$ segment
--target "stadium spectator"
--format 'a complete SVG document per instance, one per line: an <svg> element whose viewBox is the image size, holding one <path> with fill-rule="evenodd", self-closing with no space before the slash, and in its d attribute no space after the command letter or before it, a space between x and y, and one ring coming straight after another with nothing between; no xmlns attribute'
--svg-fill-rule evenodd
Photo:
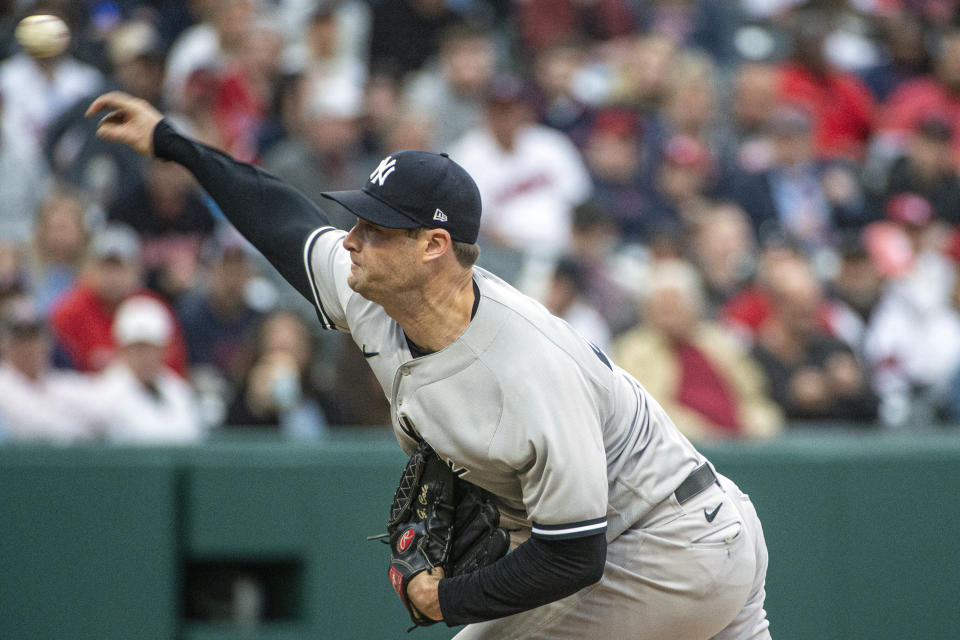
<svg viewBox="0 0 960 640"><path fill-rule="evenodd" d="M169 309L154 297L132 296L119 305L113 320L112 333L117 350L114 360L100 375L98 382L98 396L105 410L105 437L110 442L140 444L188 444L200 440L203 434L193 391L184 379L164 364L165 353L174 337L175 325Z"/></svg>
<svg viewBox="0 0 960 640"><path fill-rule="evenodd" d="M142 183L147 159L127 148L104 142L95 136L97 122L84 116L85 110L94 97L107 90L119 89L146 100L160 108L164 66L164 58L159 35L151 23L141 20L131 20L114 27L106 41L112 73L88 95L77 100L58 118L48 128L44 142L44 152L47 162L58 179L63 180L86 193L91 201L105 210Z"/></svg>
<svg viewBox="0 0 960 640"><path fill-rule="evenodd" d="M903 84L929 72L930 66L930 58L924 26L919 18L907 11L893 11L876 21L879 30L877 41L881 48L881 57L879 61L861 73L865 83L877 100L884 101Z"/></svg>
<svg viewBox="0 0 960 640"><path fill-rule="evenodd" d="M0 209L0 238L21 243L28 240L33 229L35 211L43 198L48 187L49 179L49 171L35 145L10 127L17 126L7 121L4 115L6 111L4 90L0 87L0 191L3 195L3 205Z"/></svg>
<svg viewBox="0 0 960 640"><path fill-rule="evenodd" d="M258 160L260 130L264 125L273 101L273 92L278 82L283 44L280 34L276 27L262 17L251 24L244 39L244 44L217 75L217 90L214 100L215 119L224 151L242 160L250 162Z"/></svg>
<svg viewBox="0 0 960 640"><path fill-rule="evenodd" d="M51 339L46 324L41 316L25 296L8 301L0 307L0 417L9 440L67 444L92 438L98 435L102 422L103 399L98 395L93 378L76 372L53 369L51 365Z"/></svg>
<svg viewBox="0 0 960 640"><path fill-rule="evenodd" d="M218 90L216 70L205 68L200 68L195 70L188 76L180 96L180 105L177 111L172 113L172 118L186 130L190 131L206 144L216 148L222 148L224 144L220 137L220 133L216 118L215 97Z"/></svg>
<svg viewBox="0 0 960 640"><path fill-rule="evenodd" d="M766 373L772 398L779 404L788 420L846 420L865 426L871 425L877 416L877 398L872 392L868 375L845 344L827 333L822 327L824 302L823 289L809 266L800 260L784 260L777 266L776 277L769 282L770 308L765 320L760 327L752 353Z"/></svg>
<svg viewBox="0 0 960 640"><path fill-rule="evenodd" d="M303 115L301 106L306 85L303 74L282 72L277 78L268 112L259 129L257 137L257 155L262 161L273 149L276 145L292 137L302 136L304 129Z"/></svg>
<svg viewBox="0 0 960 640"><path fill-rule="evenodd" d="M756 255L756 243L745 212L733 203L719 202L709 204L691 230L688 251L692 263L699 271L704 290L704 315L709 318L715 318L719 310L735 295L747 287L754 274Z"/></svg>
<svg viewBox="0 0 960 640"><path fill-rule="evenodd" d="M850 347L861 363L865 365L864 343L866 331L882 293L885 281L864 242L862 233L857 232L843 235L838 246L838 264L835 272L829 282L830 304L826 320L831 334L841 339Z"/></svg>
<svg viewBox="0 0 960 640"><path fill-rule="evenodd" d="M0 305L4 304L8 299L16 298L29 293L29 278L23 249L21 245L0 236Z"/></svg>
<svg viewBox="0 0 960 640"><path fill-rule="evenodd" d="M313 439L322 435L328 425L312 377L311 367L314 353L314 347L306 325L298 315L285 311L275 311L266 316L259 327L246 367L242 373L238 389L228 410L225 427L252 427L276 430L288 437L299 439Z"/></svg>
<svg viewBox="0 0 960 640"><path fill-rule="evenodd" d="M719 2L712 2L708 0L655 0L644 3L636 3L639 7L639 23L646 32L666 34L679 46L685 49L705 52L717 63L725 67L736 61L737 55L734 45L735 40L734 33L737 22L738 8L733 3Z"/></svg>
<svg viewBox="0 0 960 640"><path fill-rule="evenodd" d="M857 161L863 158L873 125L875 103L866 86L854 74L836 69L828 60L825 49L825 40L831 26L825 15L811 11L798 14L794 28L792 57L779 65L780 94L784 101L803 105L813 115L813 150L817 156L825 158L840 158Z"/></svg>
<svg viewBox="0 0 960 640"><path fill-rule="evenodd" d="M261 318L262 312L249 304L247 291L254 274L254 268L245 246L236 241L216 248L210 267L208 279L183 296L174 306L186 339L191 370L197 367L211 367L221 377L228 380L236 379L240 373L245 348Z"/></svg>
<svg viewBox="0 0 960 640"><path fill-rule="evenodd" d="M429 64L412 76L405 89L404 104L406 109L426 114L435 124L429 149L445 151L466 131L480 125L483 119L485 91L496 70L496 52L492 36L485 31L458 24L443 33L436 63Z"/></svg>
<svg viewBox="0 0 960 640"><path fill-rule="evenodd" d="M592 185L581 156L568 137L557 131L532 122L527 90L519 78L512 76L499 76L488 88L485 125L470 130L450 149L450 155L476 178L484 208L480 242L493 248L504 248L527 261L551 260L566 250L569 245L573 209L591 195ZM543 283L530 284L534 289ZM509 273L501 272L509 280Z"/></svg>
<svg viewBox="0 0 960 640"><path fill-rule="evenodd" d="M544 300L559 256L574 257L583 274L582 300L598 311L615 336L637 324L636 298L651 270L664 260L684 258L699 269L705 290L704 317L719 320L728 334L753 344L772 315L779 267L811 266L829 294L815 315L817 327L852 348L869 380L887 379L889 360L868 358L865 339L871 330L890 334L869 344L924 341L920 327L942 315L950 279L939 255L944 234L960 223L960 33L955 2L856 2L856 6L794 0L515 1L511 0L206 0L186 3L90 2L16 3L0 33L0 142L0 299L29 294L43 314L78 274L68 298L97 278L98 258L77 264L86 228L99 230L107 213L139 230L150 284L180 310L204 302L186 330L191 351L234 351L235 335L210 317L225 299L250 313L240 288L258 308L309 309L309 304L285 284L273 286L274 271L232 257L207 266L201 247L216 229L219 211L168 168L93 136L98 120L82 117L91 93L115 86L164 107L178 127L208 144L262 163L318 202L342 228L355 218L318 193L362 184L377 161L403 147L441 150L498 181L485 192L482 265ZM369 402L376 386L347 336L323 336L312 355L320 405L331 423L365 424L390 420L385 403ZM70 13L71 50L51 60L32 59L15 46L12 27L21 14L48 9ZM205 399L204 423L217 424L232 396L222 374L203 376L192 366L191 379ZM902 192L918 195L933 205L933 222L921 224L883 219L886 203ZM935 419L950 393L944 384L906 383L927 390ZM712 174L680 145L666 146L682 134L711 158ZM513 96L487 81L496 70L516 74ZM108 345L113 343L97 304L87 316ZM65 342L55 339L54 363L71 364ZM924 319L899 325L889 319L912 309ZM926 365L950 359L949 339ZM265 37L274 24L285 34L282 58L276 35ZM927 419L901 410L900 422ZM249 268L262 275L241 288ZM77 190L74 198L57 186L61 180ZM506 231L521 241L499 243ZM744 212L754 235L744 234ZM104 71L103 79L78 60Z"/></svg>
<svg viewBox="0 0 960 640"><path fill-rule="evenodd" d="M373 8L370 38L370 57L369 68L377 71L390 73L404 80L409 73L419 69L439 51L441 36L445 30L459 22L460 18L444 0L397 0L375 4Z"/></svg>
<svg viewBox="0 0 960 640"><path fill-rule="evenodd" d="M651 206L649 227L651 231L676 230L696 225L709 203L709 197L716 179L717 171L715 160L706 145L695 138L679 133L667 139L663 146L660 164L655 177L654 199Z"/></svg>
<svg viewBox="0 0 960 640"><path fill-rule="evenodd" d="M360 118L362 114L363 93L346 78L333 77L306 87L301 106L304 125L303 135L290 138L277 144L264 160L265 168L296 187L312 200L322 206L336 226L349 229L356 218L344 209L321 196L321 192L346 188L368 179L370 160L365 154L361 144Z"/></svg>
<svg viewBox="0 0 960 640"><path fill-rule="evenodd" d="M386 156L397 150L406 149L429 149L433 143L436 121L429 112L411 109L402 109L389 119L389 125L382 131L383 135L376 150L381 156ZM337 204L329 201L333 205Z"/></svg>
<svg viewBox="0 0 960 640"><path fill-rule="evenodd" d="M583 293L590 306L598 311L614 335L636 324L637 312L635 301L636 293L642 286L643 261L641 245L624 243L606 209L597 200L589 200L575 208L573 218L573 232L568 255L576 261L582 271L584 282Z"/></svg>
<svg viewBox="0 0 960 640"><path fill-rule="evenodd" d="M960 231L955 229L951 235L945 247L945 254L953 263L955 271L950 300L953 308L960 313ZM951 376L946 405L943 412L947 420L960 421L960 365Z"/></svg>
<svg viewBox="0 0 960 640"><path fill-rule="evenodd" d="M732 81L728 120L730 124L734 147L734 158L721 158L733 168L746 173L754 173L768 169L774 163L774 149L769 128L769 120L779 101L779 90L776 66L769 63L754 62L743 64L738 68Z"/></svg>
<svg viewBox="0 0 960 640"><path fill-rule="evenodd" d="M326 68L349 65L365 76L369 54L369 44L372 16L370 3L363 0L280 0L273 9L272 15L276 16L288 45L284 55L284 67L290 71L300 72L308 66Z"/></svg>
<svg viewBox="0 0 960 640"><path fill-rule="evenodd" d="M939 36L935 52L932 73L904 82L887 98L878 122L878 143L881 147L881 153L895 153L907 149L910 134L915 131L922 120L937 116L949 123L953 131L951 148L954 162L960 165L960 138L957 134L957 129L960 125L960 30L952 29Z"/></svg>
<svg viewBox="0 0 960 640"><path fill-rule="evenodd" d="M321 1L310 3L286 2L285 7L313 5L300 27L287 29L302 32L286 48L283 55L283 67L287 73L300 74L311 78L315 82L324 78L335 77L345 78L352 86L363 88L369 75L365 65L366 55L359 51L365 48L365 39L355 32L366 30L358 28L355 24L370 16L362 16L368 10L362 3L354 1Z"/></svg>
<svg viewBox="0 0 960 640"><path fill-rule="evenodd" d="M721 308L718 313L719 320L746 345L751 345L756 341L759 332L769 316L773 307L772 291L779 279L783 277L785 267L788 273L791 269L809 269L809 265L803 255L790 245L771 242L762 247L756 258L756 270L750 283L731 296ZM819 324L823 327L828 326L825 319ZM821 314L826 317L826 306ZM800 263L794 267L790 263Z"/></svg>
<svg viewBox="0 0 960 640"><path fill-rule="evenodd" d="M687 263L673 260L659 262L652 268L643 304L644 323L618 337L612 353L615 361L639 380L650 393L655 393L676 424L687 436L698 440L735 437L769 437L779 432L783 425L782 413L766 394L764 376L757 363L751 360L745 350L719 326L706 320L703 315L705 301L695 269Z"/></svg>
<svg viewBox="0 0 960 640"><path fill-rule="evenodd" d="M781 106L771 116L770 124L774 142L774 159L770 168L756 173L740 172L730 190L730 196L748 213L757 236L763 242L772 237L786 237L809 254L831 246L835 230L861 226L867 222L864 196L852 167L848 163L820 161L815 155L811 117L803 110L794 106Z"/></svg>
<svg viewBox="0 0 960 640"><path fill-rule="evenodd" d="M663 222L655 216L658 212L653 206L652 179L650 175L656 163L649 160L643 136L643 124L637 114L627 109L608 108L596 114L583 154L594 186L594 199L616 225L622 240L628 242L643 241L651 231Z"/></svg>
<svg viewBox="0 0 960 640"><path fill-rule="evenodd" d="M107 212L108 219L131 228L141 237L145 253L149 254L148 267L153 268L163 263L154 259L153 254L162 254L162 242L170 240L176 241L185 240L194 245L203 240L213 231L214 221L208 207L195 183L188 173L180 169L172 170L167 163L154 159L147 164L143 179L128 195L114 203Z"/></svg>
<svg viewBox="0 0 960 640"><path fill-rule="evenodd" d="M136 235L130 228L115 224L106 227L92 237L88 254L78 281L62 295L51 311L51 325L56 342L66 353L73 368L83 371L100 371L110 363L116 350L112 329L114 316L120 303L136 293L145 293L141 278L141 263L139 241ZM166 350L166 364L182 375L186 370L186 348L180 327L175 325L174 334Z"/></svg>
<svg viewBox="0 0 960 640"><path fill-rule="evenodd" d="M687 136L701 143L714 158L729 157L731 140L729 132L721 126L717 90L717 68L711 59L702 53L686 51L679 54L673 62L668 78L665 101L662 109L661 144L674 136ZM726 168L719 166L714 168L718 173Z"/></svg>
<svg viewBox="0 0 960 640"><path fill-rule="evenodd" d="M531 0L524 2L513 2L513 13L520 36L520 42L527 51L535 53L553 44L585 37L595 40L608 40L633 33L637 25L636 16L628 1L622 0L597 0L593 2L579 2L575 0Z"/></svg>
<svg viewBox="0 0 960 640"><path fill-rule="evenodd" d="M39 207L33 234L33 241L27 256L29 286L30 294L42 315L47 318L58 300L74 283L77 279L87 246L88 238L83 202L77 193L66 189L57 189L48 196Z"/></svg>
<svg viewBox="0 0 960 640"><path fill-rule="evenodd" d="M205 198L190 175L181 167L154 159L147 164L143 181L125 196L113 204L107 212L109 221L131 227L139 236L141 247L141 260L147 285L171 301L191 286L195 277L201 248L213 232L215 223Z"/></svg>
<svg viewBox="0 0 960 640"><path fill-rule="evenodd" d="M356 0L318 0L313 2L286 2L279 8L286 11L288 15L298 9L308 11L307 16L295 30L301 33L292 40L288 39L282 62L283 72L289 78L295 78L300 91L324 90L343 91L353 95L358 92L363 93L373 76L388 77L395 83L399 80L383 73L371 74L366 65L369 52L368 40L371 8L367 3ZM288 130L302 137L302 132L288 126ZM287 81L284 85L288 87L292 84ZM291 95L291 108L294 99Z"/></svg>
<svg viewBox="0 0 960 640"><path fill-rule="evenodd" d="M796 7L805 4L805 0L743 0L739 3L745 16L748 20L757 21L764 23L769 22L774 22L790 15L791 11Z"/></svg>
<svg viewBox="0 0 960 640"><path fill-rule="evenodd" d="M155 105L161 105L163 101L162 92L164 80L166 51L161 36L153 22L145 18L134 18L118 24L111 28L106 38L106 47L111 70L110 81L126 91Z"/></svg>
<svg viewBox="0 0 960 640"><path fill-rule="evenodd" d="M368 427L388 424L392 418L389 403L382 392L379 382L356 345L349 336L341 334L334 340L327 339L322 346L318 379L318 384L323 410L329 424L354 427Z"/></svg>
<svg viewBox="0 0 960 640"><path fill-rule="evenodd" d="M388 138L398 122L408 114L416 113L404 108L400 81L387 73L375 73L370 76L364 91L363 144L365 150L376 157L382 157L399 148L429 148L432 143L432 124L428 127L431 133L425 137L423 147L391 147ZM420 114L420 120L425 123L433 123L432 115Z"/></svg>
<svg viewBox="0 0 960 640"><path fill-rule="evenodd" d="M666 98L669 77L673 61L678 52L675 42L663 34L652 33L633 37L612 50L608 64L610 68L609 73L613 76L610 85L608 101L614 104L635 108L646 117L656 117Z"/></svg>
<svg viewBox="0 0 960 640"><path fill-rule="evenodd" d="M208 70L215 74L226 67L234 56L242 49L256 17L256 4L254 0L216 0L209 2L202 2L195 5L199 15L199 21L179 34L168 51L164 84L165 103L176 112L183 112L188 110L191 77L199 70Z"/></svg>
<svg viewBox="0 0 960 640"><path fill-rule="evenodd" d="M886 218L901 230L908 242L908 262L903 273L895 274L885 288L868 324L864 341L865 358L873 373L873 384L882 401L883 419L893 426L924 423L934 419L947 400L950 378L960 363L960 316L951 301L956 275L954 264L942 253L931 204L917 194L898 194L887 201Z"/></svg>
<svg viewBox="0 0 960 640"><path fill-rule="evenodd" d="M604 318L587 300L587 283L585 269L574 259L564 256L557 262L547 286L543 302L550 312L566 321L597 347L604 351L609 351L611 330Z"/></svg>
<svg viewBox="0 0 960 640"><path fill-rule="evenodd" d="M590 102L592 97L587 89L581 88L585 65L588 61L589 48L579 41L559 41L538 51L533 59L532 78L534 85L533 100L537 121L565 133L582 151L586 145L593 126L593 119L596 109Z"/></svg>
<svg viewBox="0 0 960 640"><path fill-rule="evenodd" d="M920 195L931 203L936 220L954 226L960 223L960 179L951 155L951 141L954 134L952 124L938 117L928 117L920 121L915 132L911 135L905 154L894 162L885 182L885 201L896 194L908 192Z"/></svg>

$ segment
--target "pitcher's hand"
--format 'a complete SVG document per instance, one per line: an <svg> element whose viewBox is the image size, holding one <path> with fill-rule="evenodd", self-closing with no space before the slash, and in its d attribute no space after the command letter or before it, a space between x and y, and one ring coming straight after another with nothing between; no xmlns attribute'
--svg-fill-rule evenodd
<svg viewBox="0 0 960 640"><path fill-rule="evenodd" d="M442 568L436 567L428 571L422 572L411 579L407 588L407 595L414 607L422 614L433 620L442 620L443 616L439 603L438 594L439 581L445 576Z"/></svg>
<svg viewBox="0 0 960 640"><path fill-rule="evenodd" d="M146 101L118 91L113 91L102 95L92 102L85 115L89 117L107 111L106 115L100 120L97 131L97 136L108 141L122 143L145 155L153 155L153 132L157 124L163 119L163 115Z"/></svg>

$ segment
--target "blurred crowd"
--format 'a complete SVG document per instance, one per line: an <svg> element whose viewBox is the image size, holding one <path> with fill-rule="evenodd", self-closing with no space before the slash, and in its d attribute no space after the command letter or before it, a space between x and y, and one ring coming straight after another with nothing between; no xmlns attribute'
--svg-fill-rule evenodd
<svg viewBox="0 0 960 640"><path fill-rule="evenodd" d="M184 133L278 175L322 206L337 226L352 227L353 217L319 193L360 186L382 157L404 147L448 152L476 178L484 204L480 264L541 301L638 377L691 439L769 437L796 426L841 424L869 429L904 429L960 422L960 0L125 0L2 0L0 8L0 435L9 441L193 442L219 430L263 428L297 439L321 438L333 426L387 425L389 406L348 336L320 331L313 311L236 232L185 169L100 141L84 111L96 94L117 88L152 102ZM55 57L36 57L19 46L13 29L22 17L37 13L60 15L71 29L70 47Z"/></svg>

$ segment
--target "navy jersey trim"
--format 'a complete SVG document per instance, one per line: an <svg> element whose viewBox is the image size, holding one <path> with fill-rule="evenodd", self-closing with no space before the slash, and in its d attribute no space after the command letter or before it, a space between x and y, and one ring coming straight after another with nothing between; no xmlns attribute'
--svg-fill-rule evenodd
<svg viewBox="0 0 960 640"><path fill-rule="evenodd" d="M318 238L325 233L337 230L333 227L322 227L313 231L308 237L304 246L304 263L316 307L318 318L323 329L332 330L337 329L325 310L321 301L318 287L316 283L312 266L312 252Z"/></svg>
<svg viewBox="0 0 960 640"><path fill-rule="evenodd" d="M554 540L576 538L605 532L607 525L607 521L606 517L602 517L593 519L570 523L556 524L547 525L534 522L532 525L531 535L536 537Z"/></svg>

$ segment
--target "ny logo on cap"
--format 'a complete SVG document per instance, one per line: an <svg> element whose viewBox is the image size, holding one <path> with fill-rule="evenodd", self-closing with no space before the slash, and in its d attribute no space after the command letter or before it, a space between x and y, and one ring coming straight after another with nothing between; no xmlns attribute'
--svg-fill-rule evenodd
<svg viewBox="0 0 960 640"><path fill-rule="evenodd" d="M441 209L437 208L433 216L433 221L445 222L449 219L447 216Z"/></svg>
<svg viewBox="0 0 960 640"><path fill-rule="evenodd" d="M371 174L370 177L370 182L372 183L376 182L382 187L386 179L391 173L395 171L396 160L391 157L393 156L387 156Z"/></svg>

